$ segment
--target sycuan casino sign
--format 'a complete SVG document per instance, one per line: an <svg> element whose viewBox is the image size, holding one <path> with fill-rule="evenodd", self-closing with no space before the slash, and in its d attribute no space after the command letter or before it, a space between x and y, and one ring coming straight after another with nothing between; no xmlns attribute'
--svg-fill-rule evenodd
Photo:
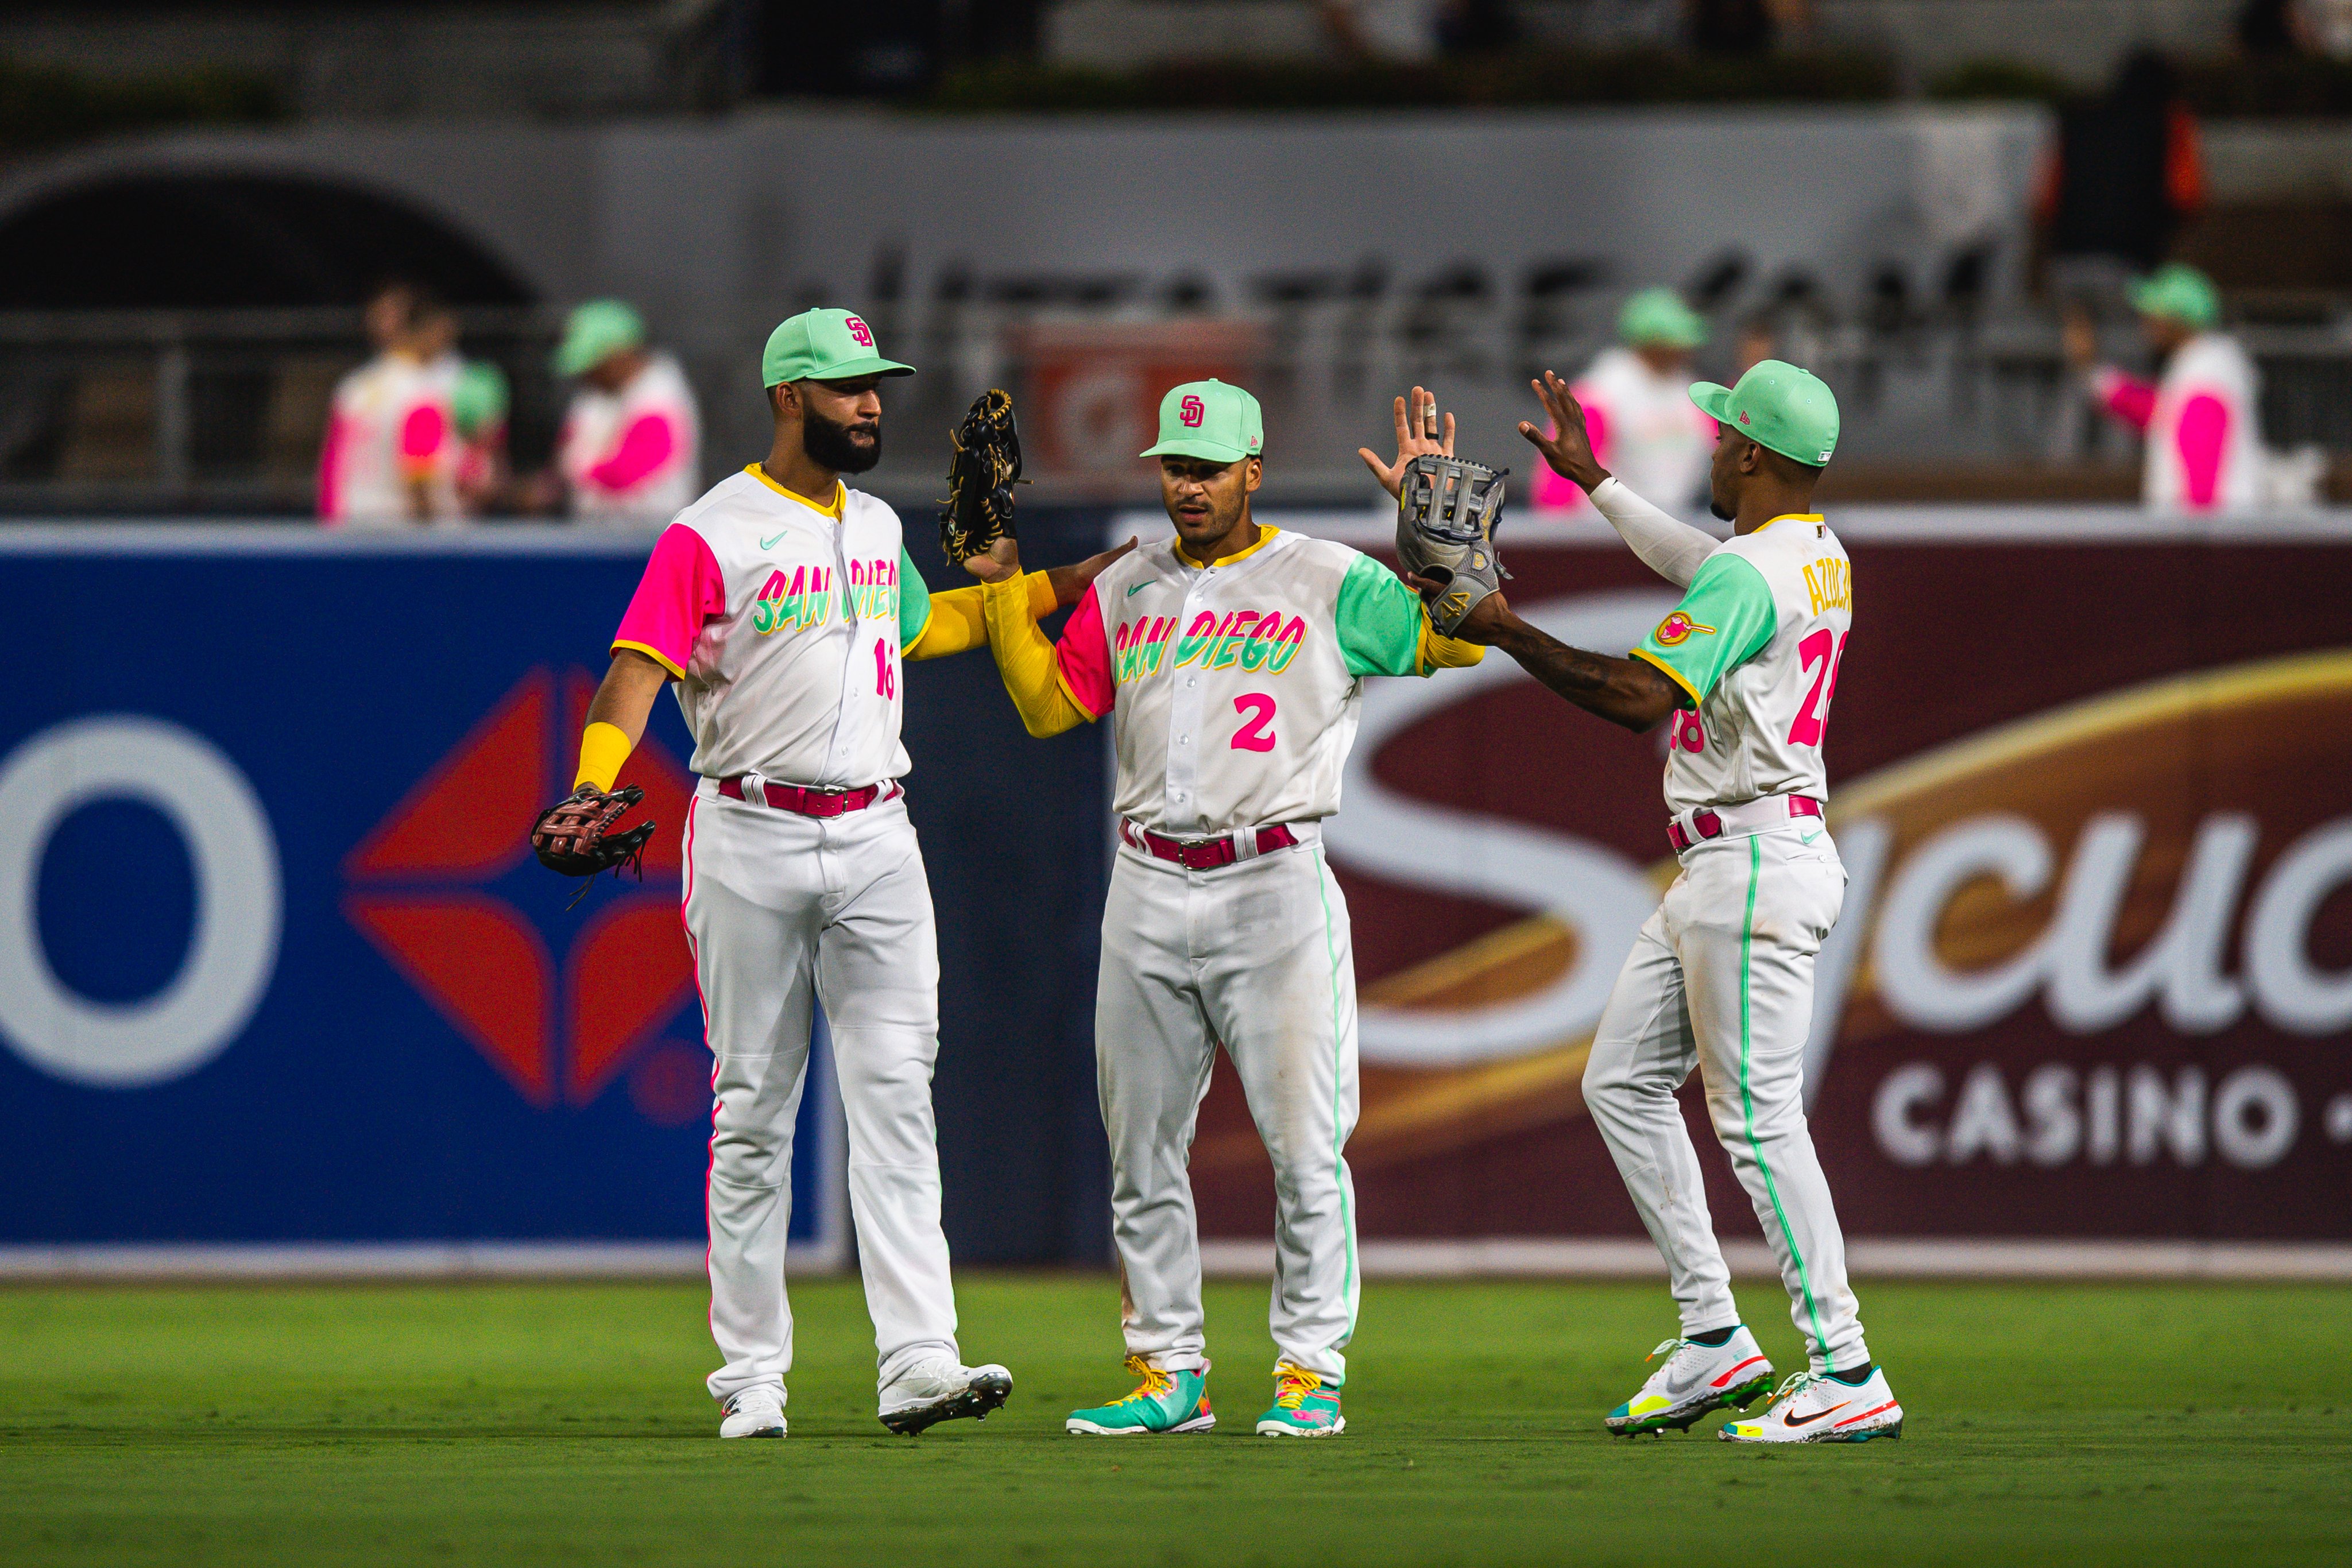
<svg viewBox="0 0 2352 1568"><path fill-rule="evenodd" d="M2257 537L2236 543L1903 540L1892 524L1853 533L1855 628L1828 727L1832 828L1851 876L1844 915L1822 958L1808 1064L1817 1141L1857 1237L2352 1240L2352 547ZM1675 870L1659 834L1658 737L1620 737L1493 661L1476 672L1370 687L1342 814L1328 841L1354 906L1363 981L1364 1114L1350 1151L1369 1238L1639 1236L1605 1155L1584 1120L1579 1083L1593 1023L1622 955ZM1571 643L1622 649L1674 598L1616 549L1518 546L1514 604ZM1256 1232L1265 1181L1223 1087L1206 1106L1194 1170L1207 1222L1231 1236ZM1748 1208L1695 1120L1725 1235L1739 1236Z"/></svg>

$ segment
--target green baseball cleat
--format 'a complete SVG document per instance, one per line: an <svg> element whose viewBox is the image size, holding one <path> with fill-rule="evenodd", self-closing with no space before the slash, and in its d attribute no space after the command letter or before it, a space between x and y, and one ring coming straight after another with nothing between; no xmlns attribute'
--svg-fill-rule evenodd
<svg viewBox="0 0 2352 1568"><path fill-rule="evenodd" d="M1129 1355L1123 1364L1142 1381L1131 1394L1105 1406L1074 1411L1066 1421L1066 1431L1077 1435L1116 1436L1175 1434L1210 1430L1215 1424L1205 1388L1206 1368L1169 1371L1152 1365L1140 1356Z"/></svg>
<svg viewBox="0 0 2352 1568"><path fill-rule="evenodd" d="M1281 1437L1326 1437L1337 1435L1345 1430L1346 1421L1340 1411L1340 1388L1337 1385L1326 1385L1320 1375L1286 1362L1277 1364L1276 1403L1257 1419L1256 1435Z"/></svg>

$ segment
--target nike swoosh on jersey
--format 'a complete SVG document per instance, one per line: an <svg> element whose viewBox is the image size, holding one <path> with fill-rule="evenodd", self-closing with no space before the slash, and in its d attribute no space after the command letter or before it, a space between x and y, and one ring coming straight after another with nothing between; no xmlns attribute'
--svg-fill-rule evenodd
<svg viewBox="0 0 2352 1568"><path fill-rule="evenodd" d="M1850 1402L1842 1402L1836 1405L1805 1416L1791 1415L1783 1417L1783 1424L1790 1427L1799 1427L1810 1425L1846 1407Z"/></svg>
<svg viewBox="0 0 2352 1568"><path fill-rule="evenodd" d="M1126 591L1126 596L1130 597L1136 592L1139 591L1150 585L1150 580L1142 581L1130 586Z"/></svg>
<svg viewBox="0 0 2352 1568"><path fill-rule="evenodd" d="M1810 835L1801 834L1801 843L1808 845L1816 841L1822 835L1817 831Z"/></svg>
<svg viewBox="0 0 2352 1568"><path fill-rule="evenodd" d="M777 541L786 537L788 530L769 538L760 540L760 549L766 550L774 548Z"/></svg>

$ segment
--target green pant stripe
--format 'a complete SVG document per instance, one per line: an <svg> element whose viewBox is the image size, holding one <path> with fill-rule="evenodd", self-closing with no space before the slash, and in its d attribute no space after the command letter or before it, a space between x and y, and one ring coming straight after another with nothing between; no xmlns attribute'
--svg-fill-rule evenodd
<svg viewBox="0 0 2352 1568"><path fill-rule="evenodd" d="M1314 851L1325 922L1334 1030L1333 1085L1331 1106L1334 1133L1332 1153L1341 1204L1346 1261L1342 1285L1343 1301L1352 1297L1357 1265L1355 1239L1342 1152L1343 1144L1339 1113L1340 1082L1343 1065L1342 1001L1337 964L1338 949L1328 895L1328 872L1319 846ZM1350 1301L1343 1345L1352 1335L1356 1312Z"/></svg>
<svg viewBox="0 0 2352 1568"><path fill-rule="evenodd" d="M1758 1139L1750 1088L1750 1058L1752 1047L1751 959L1753 924L1760 874L1760 835L1749 835L1749 879L1741 941L1740 996L1740 1083L1747 1138L1761 1172L1783 1239L1796 1265L1815 1343L1826 1364L1830 1354L1804 1262Z"/></svg>

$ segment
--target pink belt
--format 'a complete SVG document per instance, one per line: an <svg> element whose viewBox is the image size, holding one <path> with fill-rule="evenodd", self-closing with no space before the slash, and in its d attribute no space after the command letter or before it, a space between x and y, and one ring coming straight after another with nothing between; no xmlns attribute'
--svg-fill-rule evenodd
<svg viewBox="0 0 2352 1568"><path fill-rule="evenodd" d="M1759 806L1769 811L1769 802L1773 796L1719 812L1713 809L1702 809L1691 815L1692 831L1687 834L1679 821L1669 820L1668 835L1673 851L1679 854L1690 849L1695 842L1717 839L1727 831L1726 815L1736 812L1744 816ZM1787 816L1818 818L1822 815L1822 802L1811 798L1793 795L1787 797ZM1728 826L1747 827L1747 821L1738 821Z"/></svg>
<svg viewBox="0 0 2352 1568"><path fill-rule="evenodd" d="M814 818L831 818L866 809L879 800L894 797L900 792L896 781L848 790L827 790L762 780L762 792L768 807ZM722 797L739 800L746 800L743 776L722 779L717 788Z"/></svg>
<svg viewBox="0 0 2352 1568"><path fill-rule="evenodd" d="M1235 863L1239 857L1231 835L1189 843L1152 832L1129 821L1122 821L1120 831L1123 841L1160 859L1181 864L1191 870L1214 869ZM1259 854L1294 846L1299 841L1287 827L1279 824L1257 830L1256 845Z"/></svg>

